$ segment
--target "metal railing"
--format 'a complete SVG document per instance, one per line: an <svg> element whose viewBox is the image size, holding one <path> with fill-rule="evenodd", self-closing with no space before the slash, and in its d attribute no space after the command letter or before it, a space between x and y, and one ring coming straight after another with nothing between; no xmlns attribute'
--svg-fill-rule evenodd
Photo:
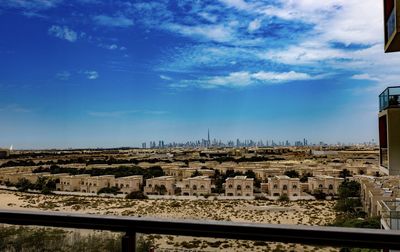
<svg viewBox="0 0 400 252"><path fill-rule="evenodd" d="M384 249L400 249L400 232L391 230L344 228L320 226L288 225L245 223L226 222L222 221L188 220L179 220L148 218L99 215L76 214L53 212L44 212L10 211L0 210L0 223L16 225L28 225L57 227L113 231L126 233L122 239L122 251L135 251L136 233L175 235L197 237L221 238L260 241L292 243L297 243L311 245L318 245L338 247L350 247Z"/></svg>

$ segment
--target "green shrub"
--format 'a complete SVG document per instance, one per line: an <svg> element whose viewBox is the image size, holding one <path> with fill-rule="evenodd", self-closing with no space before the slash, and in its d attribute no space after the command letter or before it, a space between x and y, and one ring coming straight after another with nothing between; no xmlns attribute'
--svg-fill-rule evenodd
<svg viewBox="0 0 400 252"><path fill-rule="evenodd" d="M290 200L287 194L283 194L279 197L278 201L285 202L291 201Z"/></svg>
<svg viewBox="0 0 400 252"><path fill-rule="evenodd" d="M127 195L126 194L126 199L148 199L148 198L144 193L140 191L135 191L137 192L132 192Z"/></svg>

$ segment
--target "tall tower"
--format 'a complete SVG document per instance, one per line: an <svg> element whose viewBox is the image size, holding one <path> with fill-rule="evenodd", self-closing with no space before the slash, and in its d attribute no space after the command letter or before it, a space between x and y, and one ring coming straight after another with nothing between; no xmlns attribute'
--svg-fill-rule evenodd
<svg viewBox="0 0 400 252"><path fill-rule="evenodd" d="M208 138L207 143L208 148L210 145L210 132L208 128L208 136L207 140Z"/></svg>
<svg viewBox="0 0 400 252"><path fill-rule="evenodd" d="M379 142L380 154L379 159L381 171L389 175L400 175L400 98L400 86L395 87L389 87L382 92L379 96Z"/></svg>

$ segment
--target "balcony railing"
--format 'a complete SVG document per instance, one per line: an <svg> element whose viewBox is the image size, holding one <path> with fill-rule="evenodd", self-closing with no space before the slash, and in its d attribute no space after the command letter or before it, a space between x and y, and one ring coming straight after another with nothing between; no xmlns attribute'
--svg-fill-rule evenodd
<svg viewBox="0 0 400 252"><path fill-rule="evenodd" d="M380 148L380 165L386 168L388 168L389 165L388 160L388 148Z"/></svg>
<svg viewBox="0 0 400 252"><path fill-rule="evenodd" d="M393 200L389 201L382 201L382 220L385 221L387 227L391 229L392 230L400 230L400 201L398 200Z"/></svg>
<svg viewBox="0 0 400 252"><path fill-rule="evenodd" d="M18 225L28 225L99 230L104 230L120 232L125 232L126 234L122 239L122 251L135 251L136 233L176 235L185 236L219 238L291 243L297 243L309 245L319 245L338 247L373 248L378 249L400 249L400 232L391 230L362 229L319 226L287 225L244 223L225 222L221 221L177 220L173 220L150 218L128 217L99 215L77 214L62 213L56 212L40 212L10 211L0 210L0 223Z"/></svg>
<svg viewBox="0 0 400 252"><path fill-rule="evenodd" d="M388 108L400 108L400 86L397 86L393 87L389 87L384 90L379 96L379 107L380 111L381 111Z"/></svg>

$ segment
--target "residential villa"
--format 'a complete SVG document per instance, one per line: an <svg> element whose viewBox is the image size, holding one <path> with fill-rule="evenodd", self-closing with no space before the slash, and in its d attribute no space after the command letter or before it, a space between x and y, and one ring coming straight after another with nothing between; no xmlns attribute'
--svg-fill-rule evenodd
<svg viewBox="0 0 400 252"><path fill-rule="evenodd" d="M231 177L226 179L225 186L225 195L228 196L253 196L253 189L254 179L252 178L248 178L245 176L238 176L234 177Z"/></svg>
<svg viewBox="0 0 400 252"><path fill-rule="evenodd" d="M325 175L316 175L318 176L308 178L309 190L312 194L319 192L323 192L327 195L337 195L338 193L338 189L340 185L343 181L344 179L342 178Z"/></svg>
<svg viewBox="0 0 400 252"><path fill-rule="evenodd" d="M141 191L141 187L143 183L143 176L141 175L132 175L134 176L130 176L115 178L115 187L118 187L122 193L127 194L131 193L132 192Z"/></svg>
<svg viewBox="0 0 400 252"><path fill-rule="evenodd" d="M268 194L271 196L281 196L286 194L287 196L292 197L296 197L300 196L301 192L300 187L300 183L299 178L291 178L285 175L280 175L282 176L277 176L270 178L268 178Z"/></svg>
<svg viewBox="0 0 400 252"><path fill-rule="evenodd" d="M211 193L211 179L207 176L196 176L198 177L187 178L182 180L183 185L181 189L181 195L190 196L197 196L206 195Z"/></svg>
<svg viewBox="0 0 400 252"><path fill-rule="evenodd" d="M175 193L175 185L176 179L172 176L160 176L162 177L158 177L147 179L146 180L146 184L144 188L144 194L149 195L155 195L153 194L160 195L174 195Z"/></svg>

